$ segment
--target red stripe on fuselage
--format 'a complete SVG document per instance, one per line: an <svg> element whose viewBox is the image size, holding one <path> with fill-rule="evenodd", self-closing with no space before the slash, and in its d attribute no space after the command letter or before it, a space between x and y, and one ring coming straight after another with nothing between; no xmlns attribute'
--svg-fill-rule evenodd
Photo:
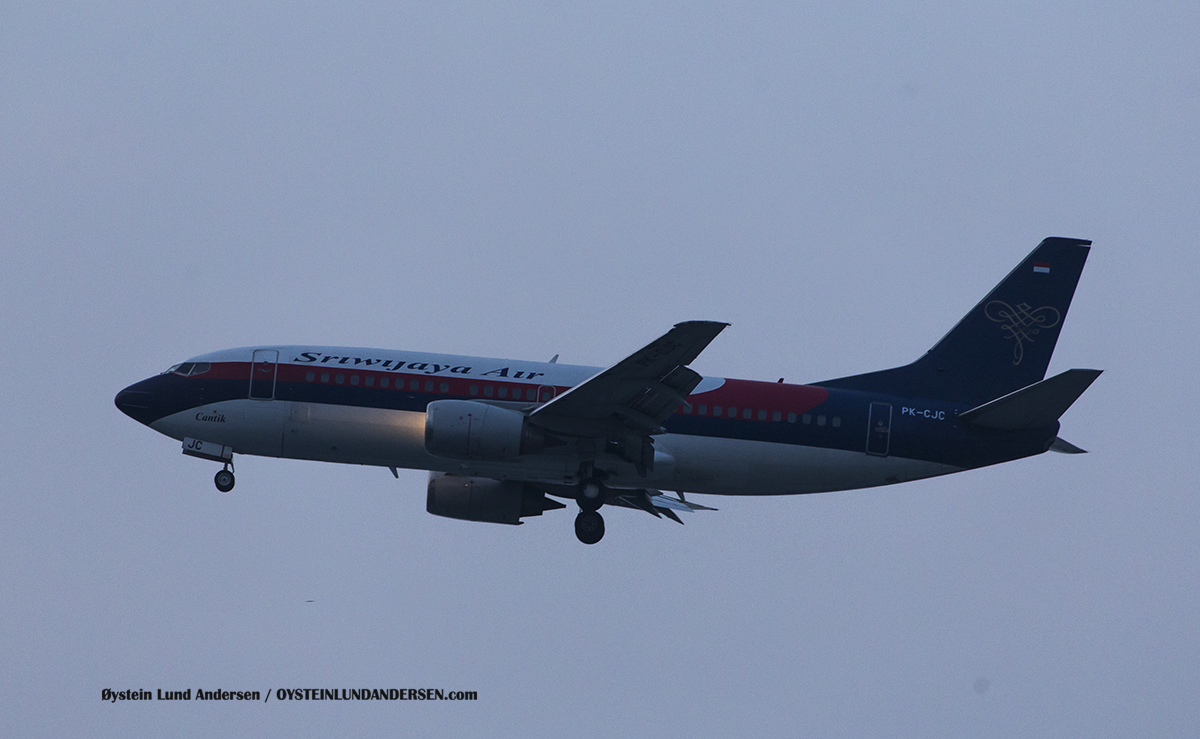
<svg viewBox="0 0 1200 739"><path fill-rule="evenodd" d="M282 383L317 384L371 390L416 392L484 400L510 400L514 391L520 389L522 394L521 400L534 400L527 395L529 391L549 387L554 389L554 396L563 392L570 386L557 386L534 382L508 382L454 375L387 371L375 371L334 366L281 364L277 366L275 381ZM202 381L206 379L245 380L248 394L251 374L251 362L221 362L211 364L209 371L184 378L195 381ZM484 396L485 387L493 388L493 395ZM476 396L469 392L473 385L479 390ZM506 398L498 395L501 388L506 389ZM380 383L385 377L389 382L386 388ZM374 380L370 386L366 385L368 377ZM432 383L432 388L427 391L425 383ZM416 388L411 387L414 380L419 384ZM447 384L446 391L441 389L443 383Z"/></svg>
<svg viewBox="0 0 1200 739"><path fill-rule="evenodd" d="M829 391L821 387L745 380L727 379L720 387L712 391L692 394L688 399L693 406L700 403L708 405L733 406L757 410L780 411L787 413L804 413L823 403L829 397Z"/></svg>
<svg viewBox="0 0 1200 739"><path fill-rule="evenodd" d="M542 385L538 383L503 382L490 379L439 374L379 371L280 363L277 367L276 381L284 383L317 384L392 392L398 391L427 393L448 397L483 400L510 400L514 390L522 390L522 401L533 402L527 392L544 387L553 387L555 396L569 390L569 386ZM829 398L829 391L821 387L746 380L725 379L719 388L705 392L694 393L687 398L694 412L697 405L746 408L799 414L808 412ZM246 380L248 396L251 367L249 362L213 362L209 371L186 378L197 382L206 379ZM389 378L388 388L381 387L382 378ZM499 397L499 388L505 388L507 397ZM490 386L493 390L493 395L485 395L485 389ZM374 379L371 388L366 385L367 377ZM478 389L476 395L469 392L472 385ZM328 381L321 382L323 374L328 374ZM412 381L417 381L419 387L412 389ZM338 375L342 376L342 383L336 382ZM425 389L430 381L433 388ZM352 380L359 377L357 385ZM447 390L441 390L444 382Z"/></svg>

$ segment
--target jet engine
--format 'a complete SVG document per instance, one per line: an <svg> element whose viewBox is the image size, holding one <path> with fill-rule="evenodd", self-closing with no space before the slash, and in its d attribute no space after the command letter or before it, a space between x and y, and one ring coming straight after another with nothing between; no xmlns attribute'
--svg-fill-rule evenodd
<svg viewBox="0 0 1200 739"><path fill-rule="evenodd" d="M425 445L428 452L437 456L476 461L503 461L525 454L541 451L545 445L545 436L542 429L531 425L524 414L518 411L474 401L458 400L441 400L429 403L426 410Z"/></svg>
<svg viewBox="0 0 1200 739"><path fill-rule="evenodd" d="M430 473L427 494L427 511L435 515L462 520L520 525L520 517L539 516L546 510L565 508L564 504L546 497L544 492L536 490L524 483L515 481L500 481L487 478L465 477L440 473Z"/></svg>

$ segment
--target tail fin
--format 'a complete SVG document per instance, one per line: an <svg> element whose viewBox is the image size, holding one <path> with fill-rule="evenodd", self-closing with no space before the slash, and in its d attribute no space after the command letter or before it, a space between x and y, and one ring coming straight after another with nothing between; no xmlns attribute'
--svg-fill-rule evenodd
<svg viewBox="0 0 1200 739"><path fill-rule="evenodd" d="M1046 238L1028 256L925 355L910 365L817 383L822 386L878 392L893 395L928 398L978 405L1043 380L1092 242L1065 238Z"/></svg>

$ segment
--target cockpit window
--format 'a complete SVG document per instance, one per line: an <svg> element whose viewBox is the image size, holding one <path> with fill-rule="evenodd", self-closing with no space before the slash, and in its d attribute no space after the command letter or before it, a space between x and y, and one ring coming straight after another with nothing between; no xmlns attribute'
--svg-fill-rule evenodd
<svg viewBox="0 0 1200 739"><path fill-rule="evenodd" d="M169 368L166 373L171 373L183 376L194 376L208 371L211 367L210 363L205 362L197 363L188 362L175 365Z"/></svg>

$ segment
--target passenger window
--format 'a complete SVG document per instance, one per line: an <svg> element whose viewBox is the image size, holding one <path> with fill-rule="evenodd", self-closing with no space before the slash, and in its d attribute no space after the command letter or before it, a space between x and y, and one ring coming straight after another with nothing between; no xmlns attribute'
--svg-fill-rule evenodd
<svg viewBox="0 0 1200 739"><path fill-rule="evenodd" d="M699 415L703 416L707 415L707 407L705 404L701 404L698 408Z"/></svg>
<svg viewBox="0 0 1200 739"><path fill-rule="evenodd" d="M322 372L319 380L323 383L328 383L330 379L330 374L327 372Z"/></svg>
<svg viewBox="0 0 1200 739"><path fill-rule="evenodd" d="M508 392L508 388L504 386L498 387L498 398L507 398Z"/></svg>
<svg viewBox="0 0 1200 739"><path fill-rule="evenodd" d="M380 379L380 388L389 388L389 378L384 377Z"/></svg>
<svg viewBox="0 0 1200 739"><path fill-rule="evenodd" d="M312 371L307 371L304 379L308 382L313 382L315 378L315 373Z"/></svg>
<svg viewBox="0 0 1200 739"><path fill-rule="evenodd" d="M441 382L439 389L441 393L447 393L449 390L449 384L446 382Z"/></svg>
<svg viewBox="0 0 1200 739"><path fill-rule="evenodd" d="M822 427L826 425L826 416L822 414L817 417L817 424Z"/></svg>
<svg viewBox="0 0 1200 739"><path fill-rule="evenodd" d="M787 421L794 424L797 419L797 414L793 412L789 412L787 417Z"/></svg>
<svg viewBox="0 0 1200 739"><path fill-rule="evenodd" d="M434 384L432 380L427 380L425 383L425 392L432 392L433 390Z"/></svg>
<svg viewBox="0 0 1200 739"><path fill-rule="evenodd" d="M364 381L365 387L374 387L374 376L367 376Z"/></svg>
<svg viewBox="0 0 1200 739"><path fill-rule="evenodd" d="M781 421L782 417L782 411L774 411L772 414L772 419L775 423Z"/></svg>
<svg viewBox="0 0 1200 739"><path fill-rule="evenodd" d="M352 375L350 379L350 384L353 386L358 386L360 382L360 377L356 375Z"/></svg>
<svg viewBox="0 0 1200 739"><path fill-rule="evenodd" d="M722 415L723 407L721 406L713 406L713 416L719 417Z"/></svg>
<svg viewBox="0 0 1200 739"><path fill-rule="evenodd" d="M410 383L410 390L415 391L419 390L420 385L419 381L414 379Z"/></svg>
<svg viewBox="0 0 1200 739"><path fill-rule="evenodd" d="M477 396L479 393L479 389L478 385L471 385L469 388L469 394L472 396Z"/></svg>
<svg viewBox="0 0 1200 739"><path fill-rule="evenodd" d="M758 410L758 420L765 421L767 417L767 410Z"/></svg>
<svg viewBox="0 0 1200 739"><path fill-rule="evenodd" d="M743 410L743 418L748 420L752 418L753 413L752 409L748 408Z"/></svg>
<svg viewBox="0 0 1200 739"><path fill-rule="evenodd" d="M335 383L340 385L345 383L345 377L343 373L339 373L335 375Z"/></svg>
<svg viewBox="0 0 1200 739"><path fill-rule="evenodd" d="M806 425L811 424L812 418L811 414L805 413L802 417L802 423Z"/></svg>
<svg viewBox="0 0 1200 739"><path fill-rule="evenodd" d="M494 393L494 388L490 385L485 385L484 388L484 393L485 397L492 397Z"/></svg>
<svg viewBox="0 0 1200 739"><path fill-rule="evenodd" d="M839 417L833 417L832 422L832 426L836 428L841 426L841 418Z"/></svg>
<svg viewBox="0 0 1200 739"><path fill-rule="evenodd" d="M728 410L728 416L731 418L736 418L738 408L731 406Z"/></svg>

